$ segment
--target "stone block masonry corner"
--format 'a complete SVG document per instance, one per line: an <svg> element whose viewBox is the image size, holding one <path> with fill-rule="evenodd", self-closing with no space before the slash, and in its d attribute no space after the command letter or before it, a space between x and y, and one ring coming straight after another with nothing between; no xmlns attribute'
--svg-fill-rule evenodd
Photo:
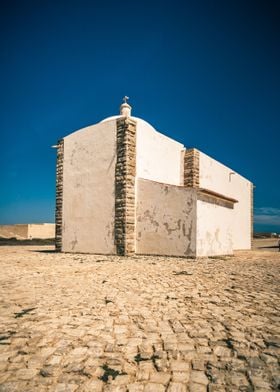
<svg viewBox="0 0 280 392"><path fill-rule="evenodd" d="M136 122L129 118L121 118L117 120L117 154L115 176L115 237L116 251L118 255L126 256L135 254L135 187L136 165Z"/></svg>
<svg viewBox="0 0 280 392"><path fill-rule="evenodd" d="M61 252L62 250L62 219L63 197L63 172L64 150L64 139L60 139L57 145L57 150L56 173L56 200L55 221L56 225L55 228L55 245L56 251Z"/></svg>
<svg viewBox="0 0 280 392"><path fill-rule="evenodd" d="M193 148L191 149L187 149L185 150L184 163L184 186L187 187L195 188L199 188L199 151Z"/></svg>

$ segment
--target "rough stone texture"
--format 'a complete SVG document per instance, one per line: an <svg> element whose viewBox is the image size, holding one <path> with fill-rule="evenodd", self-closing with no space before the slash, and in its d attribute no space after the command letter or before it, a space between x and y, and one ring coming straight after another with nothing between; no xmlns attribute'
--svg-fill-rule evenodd
<svg viewBox="0 0 280 392"><path fill-rule="evenodd" d="M117 120L117 157L115 177L115 242L118 255L129 255L135 253L135 186L136 164L136 122L128 118L121 118Z"/></svg>
<svg viewBox="0 0 280 392"><path fill-rule="evenodd" d="M56 201L55 220L56 224L55 231L55 245L57 251L62 251L62 218L63 196L63 171L64 149L64 141L62 138L57 145L57 151L56 174Z"/></svg>
<svg viewBox="0 0 280 392"><path fill-rule="evenodd" d="M200 184L199 183L199 151L193 148L191 149L186 149L185 151L184 164L184 186L187 187L198 188Z"/></svg>
<svg viewBox="0 0 280 392"><path fill-rule="evenodd" d="M0 391L122 391L126 392L161 391L277 391L280 371L279 362L280 347L279 310L279 276L280 252L258 251L239 252L232 257L219 257L196 260L166 257L127 257L54 253L52 247L2 247L0 249L0 315L0 386Z"/></svg>

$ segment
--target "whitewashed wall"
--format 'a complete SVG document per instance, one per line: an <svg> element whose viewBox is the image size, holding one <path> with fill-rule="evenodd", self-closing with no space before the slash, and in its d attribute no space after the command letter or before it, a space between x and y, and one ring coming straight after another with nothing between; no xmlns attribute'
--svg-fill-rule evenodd
<svg viewBox="0 0 280 392"><path fill-rule="evenodd" d="M251 245L251 182L246 179L229 168L203 153L199 152L199 159L200 187L205 188L238 200L238 203L234 204L233 219L232 223L233 225L232 239L233 237L233 249L250 249Z"/></svg>
<svg viewBox="0 0 280 392"><path fill-rule="evenodd" d="M110 254L115 253L114 236L115 201L115 175L116 153L116 121L112 120L85 128L64 138L63 196L63 223L62 250L68 252L82 252Z"/></svg>
<svg viewBox="0 0 280 392"><path fill-rule="evenodd" d="M196 244L196 191L191 189L159 183L147 180L138 179L137 184L137 193L138 197L137 201L136 224L136 253L141 254L169 255L178 256L195 256Z"/></svg>
<svg viewBox="0 0 280 392"><path fill-rule="evenodd" d="M142 178L169 184L178 185L182 185L182 172L181 168L182 162L182 151L184 148L183 144L177 142L158 132L149 124L141 119L137 119L137 132L136 147L137 151L136 168L136 176Z"/></svg>
<svg viewBox="0 0 280 392"><path fill-rule="evenodd" d="M232 225L233 217L233 211L232 209L220 206L210 203L198 200L197 203L197 257L207 256L232 254L233 250L233 229Z"/></svg>

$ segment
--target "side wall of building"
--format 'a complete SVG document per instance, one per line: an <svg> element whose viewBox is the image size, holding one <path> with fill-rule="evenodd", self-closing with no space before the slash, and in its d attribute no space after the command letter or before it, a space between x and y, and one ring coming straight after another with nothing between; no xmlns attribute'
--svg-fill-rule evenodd
<svg viewBox="0 0 280 392"><path fill-rule="evenodd" d="M199 200L197 202L197 256L199 257L206 256L233 254L233 226L232 228L233 214L234 210L223 206Z"/></svg>
<svg viewBox="0 0 280 392"><path fill-rule="evenodd" d="M136 148L137 152L136 165L136 177L174 185L182 185L182 150L184 150L183 144L177 142L158 132L149 124L142 120L137 120L137 129Z"/></svg>
<svg viewBox="0 0 280 392"><path fill-rule="evenodd" d="M71 134L64 139L63 185L62 222L62 251L69 252L82 252L108 254L112 254L116 252L114 233L115 215L115 177L116 155L116 122L114 120L88 127Z"/></svg>
<svg viewBox="0 0 280 392"><path fill-rule="evenodd" d="M234 205L232 225L233 229L232 233L233 249L251 249L251 218L251 182L238 174L231 169L223 165L217 161L203 153L199 151L199 187L211 190L237 200L239 201Z"/></svg>
<svg viewBox="0 0 280 392"><path fill-rule="evenodd" d="M49 223L44 223L40 224L29 224L28 227L28 238L38 238L45 239L54 238L55 236L55 224Z"/></svg>
<svg viewBox="0 0 280 392"><path fill-rule="evenodd" d="M8 238L12 238L27 239L28 237L28 224L16 224L12 225L0 225L0 237Z"/></svg>
<svg viewBox="0 0 280 392"><path fill-rule="evenodd" d="M167 255L178 256L195 256L196 248L196 191L191 189L186 189L182 187L174 186L142 179L137 179L137 186L136 233L136 253L141 254Z"/></svg>

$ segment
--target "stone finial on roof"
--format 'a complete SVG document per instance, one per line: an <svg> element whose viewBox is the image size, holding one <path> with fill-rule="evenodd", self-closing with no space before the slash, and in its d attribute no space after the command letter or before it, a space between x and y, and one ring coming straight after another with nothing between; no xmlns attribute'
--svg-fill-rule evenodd
<svg viewBox="0 0 280 392"><path fill-rule="evenodd" d="M127 102L127 101L129 98L130 97L126 96L123 98L123 102L124 102L120 107L120 115L127 117L130 117L131 115L131 109L132 109L130 105Z"/></svg>

